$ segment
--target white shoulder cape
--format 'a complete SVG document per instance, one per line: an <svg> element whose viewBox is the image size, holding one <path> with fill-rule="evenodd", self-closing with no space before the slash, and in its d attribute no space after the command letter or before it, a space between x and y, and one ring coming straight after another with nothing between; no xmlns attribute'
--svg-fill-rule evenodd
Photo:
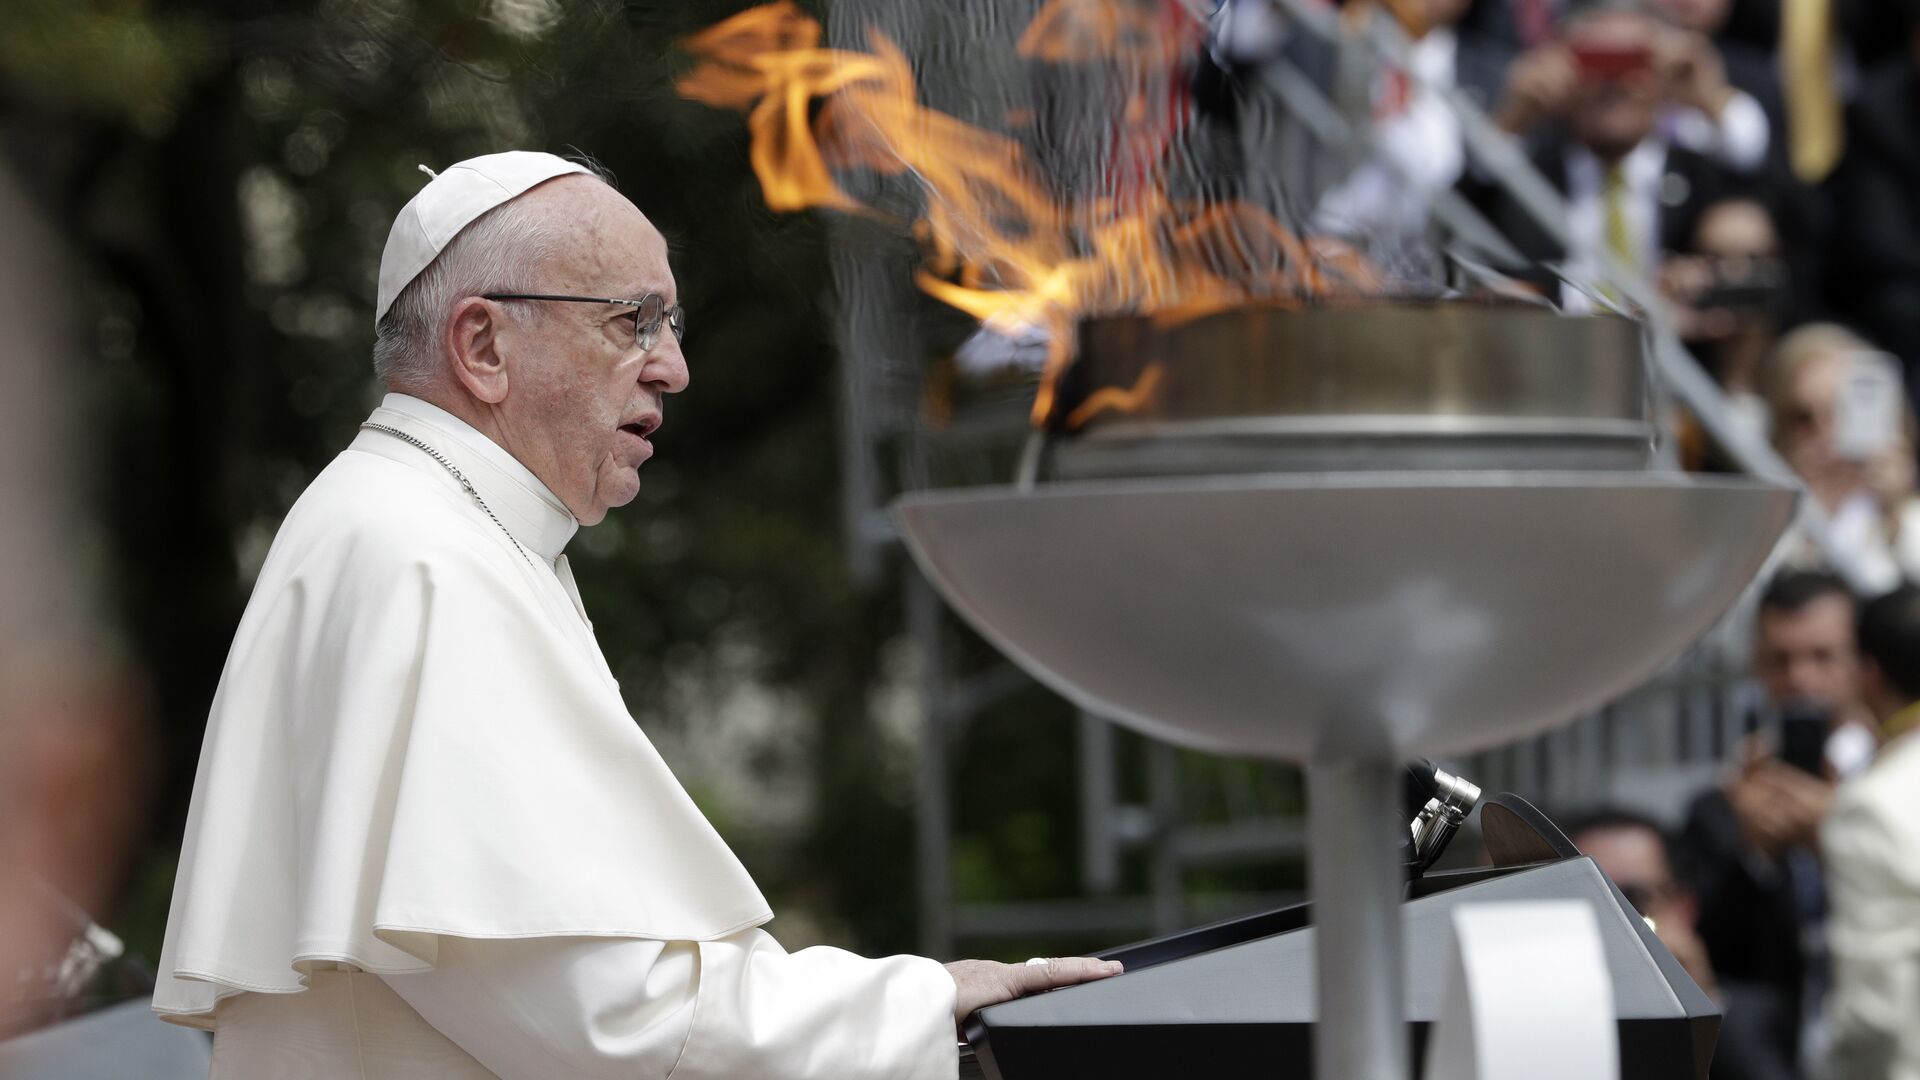
<svg viewBox="0 0 1920 1080"><path fill-rule="evenodd" d="M299 993L314 966L342 963L383 975L431 970L439 935L472 938L593 936L712 941L769 920L767 903L631 718L574 596L534 550L525 559L444 470L416 447L366 431L301 496L277 536L238 630L210 713L175 889L153 1008L168 1020L209 1027L218 998L241 992ZM384 407L374 418L415 432L455 461L495 505L516 496L501 474L432 423Z"/></svg>

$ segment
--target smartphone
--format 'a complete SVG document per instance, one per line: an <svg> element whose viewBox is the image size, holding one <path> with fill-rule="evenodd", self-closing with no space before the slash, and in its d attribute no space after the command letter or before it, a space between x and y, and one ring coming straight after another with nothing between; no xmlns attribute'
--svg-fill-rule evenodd
<svg viewBox="0 0 1920 1080"><path fill-rule="evenodd" d="M1832 711L1827 705L1809 702L1796 702L1783 706L1778 756L1783 762L1814 776L1824 776L1825 746L1831 729Z"/></svg>
<svg viewBox="0 0 1920 1080"><path fill-rule="evenodd" d="M1709 260L1711 284L1693 305L1697 310L1723 309L1739 313L1776 311L1783 307L1787 283L1785 265L1781 260L1770 257L1714 258Z"/></svg>
<svg viewBox="0 0 1920 1080"><path fill-rule="evenodd" d="M1652 64L1652 51L1644 45L1624 45L1594 41L1575 40L1568 44L1578 73L1587 80L1602 81L1621 79L1650 69Z"/></svg>
<svg viewBox="0 0 1920 1080"><path fill-rule="evenodd" d="M1844 459L1865 461L1896 443L1903 419L1903 399L1900 372L1897 362L1888 354L1876 352L1857 352L1850 355L1851 362L1841 384L1836 402L1833 433L1833 451Z"/></svg>

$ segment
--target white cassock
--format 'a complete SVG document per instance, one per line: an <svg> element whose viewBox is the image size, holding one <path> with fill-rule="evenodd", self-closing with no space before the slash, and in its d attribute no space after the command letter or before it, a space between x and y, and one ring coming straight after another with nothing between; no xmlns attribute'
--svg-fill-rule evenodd
<svg viewBox="0 0 1920 1080"><path fill-rule="evenodd" d="M772 914L748 874L709 825L629 715L594 638L562 551L578 523L528 469L464 422L418 399L391 394L370 419L426 442L460 470L499 520L496 525L443 466L413 444L367 429L317 477L286 517L259 576L212 705L175 887L153 1008L166 1019L215 1031L214 1078L395 1078L949 1078L956 1072L952 979L935 960L905 956L873 960L824 946L788 953L759 928Z"/></svg>

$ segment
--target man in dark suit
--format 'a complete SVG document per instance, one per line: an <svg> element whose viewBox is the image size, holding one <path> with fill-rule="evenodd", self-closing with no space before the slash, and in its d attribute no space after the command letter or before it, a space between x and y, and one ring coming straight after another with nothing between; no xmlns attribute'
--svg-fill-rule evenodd
<svg viewBox="0 0 1920 1080"><path fill-rule="evenodd" d="M1563 820L1563 834L1585 855L1590 856L1639 915L1651 922L1653 931L1704 993L1717 998L1720 994L1717 978L1697 933L1698 904L1674 874L1672 844L1666 830L1653 819L1624 807L1602 806Z"/></svg>
<svg viewBox="0 0 1920 1080"><path fill-rule="evenodd" d="M1693 801L1676 848L1676 868L1699 902L1699 931L1726 998L1727 1014L1712 1074L1717 1080L1790 1080L1801 1075L1800 1061L1810 1019L1818 1015L1824 968L1823 894L1814 844L1832 798L1833 782L1756 749L1735 776ZM1817 767L1832 769L1854 756L1844 749L1866 729L1845 729L1861 710L1854 596L1843 581L1828 572L1787 571L1773 581L1762 596L1757 617L1754 668L1772 714L1794 709L1828 717L1832 732Z"/></svg>
<svg viewBox="0 0 1920 1080"><path fill-rule="evenodd" d="M1602 251L1652 277L1662 252L1680 248L1699 210L1727 187L1724 173L1707 157L1678 145L1661 124L1664 109L1673 104L1708 105L1685 96L1706 94L1708 87L1674 87L1657 67L1661 28L1650 16L1629 6L1607 6L1572 16L1559 40L1528 52L1515 62L1493 117L1505 130L1529 140L1532 163L1566 197L1572 248L1568 251L1502 189L1474 175L1465 180L1463 189L1528 262L1525 266L1501 268L1538 286L1575 310L1588 306L1579 289L1554 289L1555 277L1540 264L1563 263L1575 279L1596 280Z"/></svg>

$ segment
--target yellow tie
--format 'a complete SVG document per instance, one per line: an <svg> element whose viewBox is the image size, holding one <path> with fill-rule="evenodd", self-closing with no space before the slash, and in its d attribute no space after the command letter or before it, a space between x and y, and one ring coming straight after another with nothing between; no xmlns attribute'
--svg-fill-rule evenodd
<svg viewBox="0 0 1920 1080"><path fill-rule="evenodd" d="M1920 722L1920 703L1914 703L1891 716L1881 728L1880 738L1883 745L1915 728Z"/></svg>
<svg viewBox="0 0 1920 1080"><path fill-rule="evenodd" d="M1839 161L1845 140L1834 63L1832 0L1783 0L1780 58L1786 106L1790 165L1797 178L1807 184L1822 181Z"/></svg>
<svg viewBox="0 0 1920 1080"><path fill-rule="evenodd" d="M1617 162L1607 167L1605 181L1605 214L1606 242L1608 250L1625 264L1637 272L1640 268L1632 230L1627 213L1627 185L1622 166Z"/></svg>

